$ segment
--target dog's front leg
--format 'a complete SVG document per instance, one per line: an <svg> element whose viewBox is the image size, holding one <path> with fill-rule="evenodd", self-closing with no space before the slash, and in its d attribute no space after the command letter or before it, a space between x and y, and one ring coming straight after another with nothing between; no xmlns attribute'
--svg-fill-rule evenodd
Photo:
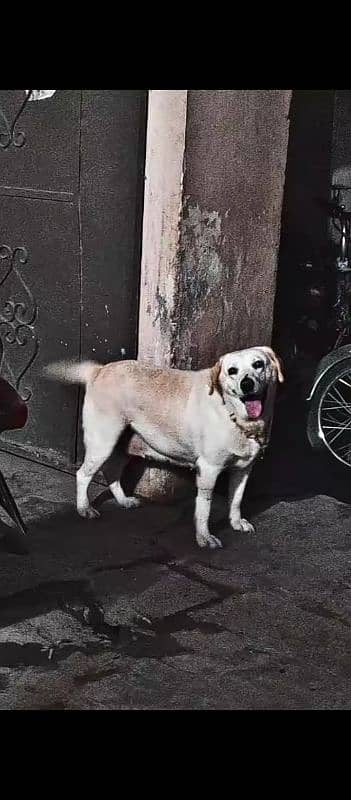
<svg viewBox="0 0 351 800"><path fill-rule="evenodd" d="M246 485L252 468L251 464L247 469L243 470L232 468L229 475L229 516L230 524L233 530L248 533L254 533L255 529L253 525L245 519L241 517L241 505Z"/></svg>
<svg viewBox="0 0 351 800"><path fill-rule="evenodd" d="M216 483L217 478L221 470L200 458L197 463L197 479L196 477L197 492L195 508L196 541L201 548L208 547L212 549L222 546L220 540L209 533L209 520L212 494Z"/></svg>

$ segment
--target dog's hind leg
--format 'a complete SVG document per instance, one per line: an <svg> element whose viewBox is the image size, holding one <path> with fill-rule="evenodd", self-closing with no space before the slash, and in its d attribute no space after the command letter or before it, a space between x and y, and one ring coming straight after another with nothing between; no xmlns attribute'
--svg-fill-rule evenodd
<svg viewBox="0 0 351 800"><path fill-rule="evenodd" d="M77 489L77 510L80 515L87 518L99 517L99 512L90 505L88 497L88 487L95 473L100 469L110 456L125 427L125 421L120 417L107 415L97 410L91 400L86 397L83 409L83 420L85 451L84 461L76 475Z"/></svg>
<svg viewBox="0 0 351 800"><path fill-rule="evenodd" d="M121 507L128 509L138 507L142 501L134 497L126 495L121 482L125 470L131 462L134 462L137 454L129 451L129 445L135 434L128 426L119 440L118 444L113 453L111 461L106 464L103 470L104 475L108 483L110 491L117 502ZM130 486L132 493L138 481L134 472L135 481L132 480L132 486Z"/></svg>
<svg viewBox="0 0 351 800"><path fill-rule="evenodd" d="M118 468L119 478L109 485L109 489L116 500L118 505L126 509L136 508L141 504L140 500L132 496L127 496L124 491L120 481L124 467L125 467L130 459L129 455L122 452L118 453Z"/></svg>

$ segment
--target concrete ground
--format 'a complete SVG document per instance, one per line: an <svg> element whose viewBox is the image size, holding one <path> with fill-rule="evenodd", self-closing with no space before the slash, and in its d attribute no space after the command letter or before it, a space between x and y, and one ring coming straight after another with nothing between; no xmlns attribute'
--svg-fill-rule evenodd
<svg viewBox="0 0 351 800"><path fill-rule="evenodd" d="M31 532L29 555L12 553L8 538L0 538L0 709L351 709L351 506L348 501L348 477L332 474L309 450L304 439L304 424L294 405L280 403L271 448L264 461L257 466L246 502L246 512L257 528L256 536L232 534L225 523L225 496L216 495L211 526L225 545L222 551L202 552L195 546L191 503L169 507L148 505L132 511L121 511L111 499L101 503L102 517L97 521L80 520L74 509L74 477L0 452L0 463Z"/></svg>

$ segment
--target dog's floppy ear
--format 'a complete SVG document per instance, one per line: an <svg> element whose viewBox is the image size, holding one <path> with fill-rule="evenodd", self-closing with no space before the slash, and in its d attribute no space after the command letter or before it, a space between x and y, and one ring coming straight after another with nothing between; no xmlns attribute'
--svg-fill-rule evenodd
<svg viewBox="0 0 351 800"><path fill-rule="evenodd" d="M221 371L222 365L220 360L218 360L215 365L211 368L210 373L210 383L209 394L212 395L215 390L223 397L222 388L219 381L219 376Z"/></svg>
<svg viewBox="0 0 351 800"><path fill-rule="evenodd" d="M276 368L279 382L282 383L284 382L284 376L282 370L282 364L281 360L276 354L270 347L265 346L260 348L262 349L262 350L267 353L267 354Z"/></svg>

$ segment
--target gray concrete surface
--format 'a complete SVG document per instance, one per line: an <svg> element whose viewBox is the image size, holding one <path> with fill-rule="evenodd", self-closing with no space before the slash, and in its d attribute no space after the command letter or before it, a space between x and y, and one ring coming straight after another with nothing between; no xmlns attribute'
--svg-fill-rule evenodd
<svg viewBox="0 0 351 800"><path fill-rule="evenodd" d="M7 538L0 538L0 710L9 709L330 709L351 708L351 505L320 492L288 497L248 495L247 510L257 527L256 537L232 534L225 523L225 498L216 495L211 524L225 545L222 551L201 552L194 543L191 504L170 507L146 505L130 512L121 511L111 499L101 503L102 517L97 521L82 521L74 511L74 477L0 452L1 465L30 529L30 553L24 556L13 552ZM257 467L268 479L273 468L269 461ZM276 467L274 490L279 492ZM258 471L251 485L260 482ZM0 534L7 532L1 523Z"/></svg>

